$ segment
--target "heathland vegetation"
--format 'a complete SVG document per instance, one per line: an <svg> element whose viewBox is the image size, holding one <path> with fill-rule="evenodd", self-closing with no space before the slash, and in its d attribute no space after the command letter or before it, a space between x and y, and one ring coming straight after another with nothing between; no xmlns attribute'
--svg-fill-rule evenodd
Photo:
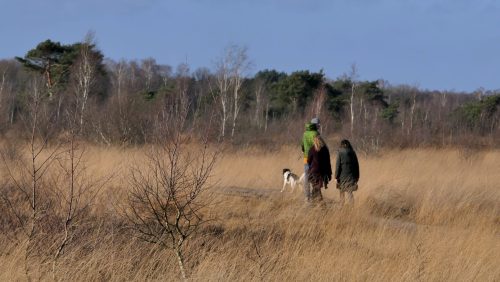
<svg viewBox="0 0 500 282"><path fill-rule="evenodd" d="M66 45L46 40L19 58L0 61L0 243L0 280L114 280L305 280L320 281L368 280L499 281L500 187L498 140L500 136L500 91L479 89L473 93L425 90L405 85L394 86L383 80L360 82L355 65L344 77L328 79L323 72L262 70L250 75L250 62L245 48L233 46L227 48L211 69L203 68L191 71L188 65L170 66L157 64L153 58L137 61L110 61L100 52L89 35L82 42ZM319 205L304 205L301 193L280 193L283 167L299 173L302 166L299 144L304 122L313 116L319 116L327 144L333 152L342 138L351 139L360 157L361 177L354 206L340 207L334 186L324 192L325 200Z"/></svg>
<svg viewBox="0 0 500 282"><path fill-rule="evenodd" d="M265 144L268 139L280 144L291 142L303 129L302 122L316 115L322 120L324 134L337 134L356 139L357 146L364 150L375 150L381 147L404 148L418 146L459 146L488 147L497 146L500 133L499 120L500 90L479 89L471 93L425 90L410 85L393 85L382 79L374 81L361 81L355 65L342 76L335 79L327 78L321 69L317 72L303 70L287 73L276 70L253 70L245 48L238 46L229 46L210 68L200 68L193 71L185 63L175 67L157 64L154 58L137 61L114 61L106 59L94 44L92 35L88 35L83 42L66 45L48 40L41 43L21 57L0 61L0 133L13 136L20 133L23 122L29 114L35 96L39 95L47 115L45 119L52 124L53 136L66 132L71 125L67 115L71 114L78 124L78 135L90 142L109 145L134 145L150 143L150 137L165 124L170 116L182 116L183 124L175 124L180 130L194 132L205 130L210 142L224 140L239 145Z"/></svg>

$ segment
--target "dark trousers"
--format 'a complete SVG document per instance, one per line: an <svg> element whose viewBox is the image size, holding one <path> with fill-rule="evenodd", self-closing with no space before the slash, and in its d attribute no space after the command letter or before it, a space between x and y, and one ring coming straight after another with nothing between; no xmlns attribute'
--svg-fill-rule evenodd
<svg viewBox="0 0 500 282"><path fill-rule="evenodd" d="M311 175L311 176L309 179L310 182L312 187L311 195L311 199L314 200L318 200L318 201L322 200L321 188L323 187L323 181L321 177L322 176L315 176Z"/></svg>

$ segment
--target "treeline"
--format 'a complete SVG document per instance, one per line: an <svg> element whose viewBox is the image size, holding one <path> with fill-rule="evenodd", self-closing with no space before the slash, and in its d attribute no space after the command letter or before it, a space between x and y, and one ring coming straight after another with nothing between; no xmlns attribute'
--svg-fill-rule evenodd
<svg viewBox="0 0 500 282"><path fill-rule="evenodd" d="M237 144L261 144L267 146L298 142L305 122L313 116L321 117L323 134L334 134L355 139L358 146L370 150L385 146L407 147L412 146L444 146L449 145L494 146L500 135L500 90L490 91L480 89L473 93L461 93L449 91L431 91L405 85L392 86L386 81L359 81L354 65L350 73L335 79L328 79L324 73L305 70L288 73L272 70L262 70L249 77L250 63L246 49L238 46L229 46L212 68L191 69L185 63L175 67L159 64L152 58L136 61L109 61L96 47L91 36L87 36L83 42L67 45L49 40L42 42L23 56L0 61L0 133L6 136L21 138L36 114L39 127L47 136L56 137L71 131L92 142L123 145L148 143L153 134L173 128L196 134L203 134L215 141L227 141Z"/></svg>

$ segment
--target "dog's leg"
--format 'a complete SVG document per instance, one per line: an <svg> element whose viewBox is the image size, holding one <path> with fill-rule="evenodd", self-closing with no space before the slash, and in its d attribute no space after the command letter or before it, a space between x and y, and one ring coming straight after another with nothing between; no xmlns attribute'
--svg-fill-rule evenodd
<svg viewBox="0 0 500 282"><path fill-rule="evenodd" d="M284 180L283 186L280 192L283 192L286 186L286 180Z"/></svg>

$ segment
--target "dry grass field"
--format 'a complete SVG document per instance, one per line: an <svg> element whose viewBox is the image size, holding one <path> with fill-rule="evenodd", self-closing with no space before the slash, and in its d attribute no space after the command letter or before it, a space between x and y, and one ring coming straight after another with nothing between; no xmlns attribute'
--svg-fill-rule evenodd
<svg viewBox="0 0 500 282"><path fill-rule="evenodd" d="M500 281L500 151L480 151L420 149L382 152L375 156L360 155L361 178L353 206L340 206L338 193L333 185L323 192L324 203L306 205L301 191L279 193L282 183L281 169L287 167L300 174L303 168L297 148L285 147L278 151L268 152L252 148L225 152L219 160L211 178L213 201L205 215L213 219L188 241L185 250L188 277L195 281L283 281ZM129 229L118 211L121 202L125 201L128 187L129 167L144 160L144 148L129 149L90 147L85 155L91 176L112 174L113 178L100 190L88 218L75 227L75 234L59 260L56 272L58 281L109 281L180 280L175 256L169 251L137 239ZM51 258L54 252L54 241L46 239L62 231L55 227L45 229L37 238L36 251L26 259L24 241L15 241L7 230L0 235L0 281L23 281L27 279L24 266L27 261L33 280L53 280Z"/></svg>

